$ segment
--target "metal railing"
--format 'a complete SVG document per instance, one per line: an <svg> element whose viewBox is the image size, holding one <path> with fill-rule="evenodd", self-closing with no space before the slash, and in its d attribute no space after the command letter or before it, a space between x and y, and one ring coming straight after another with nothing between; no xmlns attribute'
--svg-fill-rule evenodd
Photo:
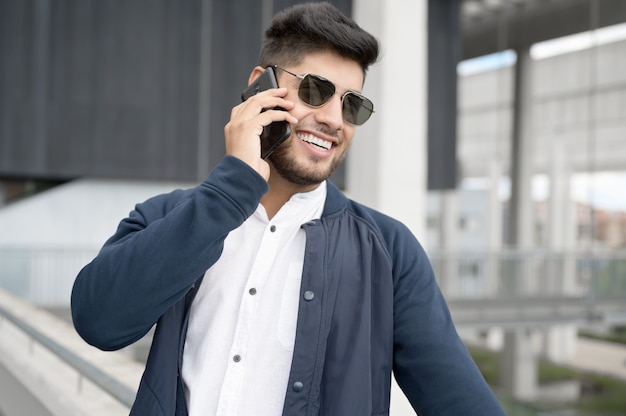
<svg viewBox="0 0 626 416"><path fill-rule="evenodd" d="M509 250L496 252L473 252L469 251L449 253L443 252L434 252L429 254L436 275L440 285L447 298L452 299L518 298L549 297L594 296L600 298L626 297L626 251L574 251L560 252L536 250L530 251Z"/></svg>
<svg viewBox="0 0 626 416"><path fill-rule="evenodd" d="M98 248L82 247L0 247L0 287L5 289L21 298L38 305L69 305L69 299L72 285L75 277L84 265L93 259L98 252Z"/></svg>
<svg viewBox="0 0 626 416"><path fill-rule="evenodd" d="M626 321L626 252L587 252L503 251L499 252L483 252L429 253L438 281L454 315L456 310L461 323L489 325L504 317L510 321L519 320L532 324L541 318L574 320L586 317L597 318L596 313L622 313ZM0 247L0 286L33 303L42 305L59 304L69 305L69 293L76 274L98 251L91 248L29 249ZM131 406L136 392L59 344L0 305L0 314L34 340L55 354L78 372L125 405ZM484 313L491 307L491 314Z"/></svg>
<svg viewBox="0 0 626 416"><path fill-rule="evenodd" d="M71 288L76 275L97 253L97 249L89 248L60 247L56 248L42 248L0 247L0 288L4 289L21 299L38 306L56 306L69 307ZM76 371L78 375L78 391L80 391L83 379L87 379L125 406L130 407L134 401L135 391L53 339L23 319L15 315L3 305L0 305L0 317L9 322L34 342L42 346Z"/></svg>
<svg viewBox="0 0 626 416"><path fill-rule="evenodd" d="M457 324L485 327L497 325L514 326L525 325L547 325L571 322L595 322L611 320L626 323L626 252L618 251L587 252L511 251L497 252L461 252L451 253L433 252L430 256L437 278Z"/></svg>
<svg viewBox="0 0 626 416"><path fill-rule="evenodd" d="M7 320L35 342L45 348L78 372L79 376L79 386L83 377L88 379L104 391L123 404L131 408L135 397L135 391L100 369L82 358L70 350L61 345L37 329L22 320L1 305L0 306L0 317Z"/></svg>

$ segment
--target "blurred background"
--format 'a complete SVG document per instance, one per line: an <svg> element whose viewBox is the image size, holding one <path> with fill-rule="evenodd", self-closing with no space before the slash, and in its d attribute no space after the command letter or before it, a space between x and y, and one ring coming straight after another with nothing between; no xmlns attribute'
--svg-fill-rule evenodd
<svg viewBox="0 0 626 416"><path fill-rule="evenodd" d="M351 197L404 221L427 249L460 334L509 415L626 415L626 214L626 2L619 0L411 0L400 1L332 0L334 4L381 40L381 60L370 69L363 92L374 100L377 113L358 131L347 159L331 179ZM69 296L74 278L137 203L159 193L193 186L204 179L224 154L223 128L256 62L263 32L275 12L300 1L274 0L125 0L0 0L0 415L126 415L140 377L151 335L132 347L117 353L103 353L84 344L73 331L69 316ZM391 406L393 416L414 415L395 392Z"/></svg>

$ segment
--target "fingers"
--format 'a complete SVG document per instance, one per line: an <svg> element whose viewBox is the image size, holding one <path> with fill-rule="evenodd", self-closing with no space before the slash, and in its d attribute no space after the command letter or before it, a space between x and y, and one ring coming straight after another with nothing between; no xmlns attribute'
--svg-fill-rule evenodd
<svg viewBox="0 0 626 416"><path fill-rule="evenodd" d="M261 151L260 136L265 126L278 121L286 121L292 124L297 123L297 119L291 115L288 111L274 110L275 106L290 110L296 105L283 97L288 93L286 87L264 91L253 96L232 109L230 121L226 125L224 129L225 137L226 153L239 158L247 163L267 180L269 176L269 168L267 164L260 156Z"/></svg>
<svg viewBox="0 0 626 416"><path fill-rule="evenodd" d="M251 97L234 108L231 113L231 121L236 119L243 120L251 119L277 107L281 108L287 111L291 110L296 105L292 102L283 98L287 92L287 88L278 88L261 92ZM270 114L270 117L261 117L266 122L265 126L273 121L280 121L285 120L289 121L284 114ZM293 121L296 119L292 117Z"/></svg>
<svg viewBox="0 0 626 416"><path fill-rule="evenodd" d="M262 91L252 96L246 100L241 103L245 105L256 106L260 104L264 104L266 108L270 108L277 105L269 104L268 106L268 100L271 101L282 102L284 105L293 107L294 103L284 98L287 94L288 90L284 86L279 88L275 88Z"/></svg>

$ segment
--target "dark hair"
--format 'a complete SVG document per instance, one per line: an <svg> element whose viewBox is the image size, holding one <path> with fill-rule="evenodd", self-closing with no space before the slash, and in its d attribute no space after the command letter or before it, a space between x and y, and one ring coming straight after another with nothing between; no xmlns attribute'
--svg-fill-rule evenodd
<svg viewBox="0 0 626 416"><path fill-rule="evenodd" d="M283 65L298 65L307 54L321 51L330 50L345 58L351 59L360 64L364 75L370 65L376 62L379 51L379 47L377 39L357 25L352 19L346 16L330 3L324 2L299 4L286 9L277 14L266 31L259 59L259 65L265 67L272 64Z"/></svg>

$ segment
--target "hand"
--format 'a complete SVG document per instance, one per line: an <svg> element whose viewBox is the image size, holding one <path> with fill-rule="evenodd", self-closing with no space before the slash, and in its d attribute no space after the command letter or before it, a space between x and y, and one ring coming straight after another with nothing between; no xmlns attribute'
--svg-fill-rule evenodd
<svg viewBox="0 0 626 416"><path fill-rule="evenodd" d="M264 177L267 182L269 178L269 165L260 157L261 149L260 136L264 127L275 121L286 121L292 124L297 123L297 119L287 112L294 107L294 103L283 98L288 92L287 88L279 88L263 91L249 98L232 109L230 120L224 127L226 153L244 161ZM271 110L275 107L281 107L288 111Z"/></svg>

